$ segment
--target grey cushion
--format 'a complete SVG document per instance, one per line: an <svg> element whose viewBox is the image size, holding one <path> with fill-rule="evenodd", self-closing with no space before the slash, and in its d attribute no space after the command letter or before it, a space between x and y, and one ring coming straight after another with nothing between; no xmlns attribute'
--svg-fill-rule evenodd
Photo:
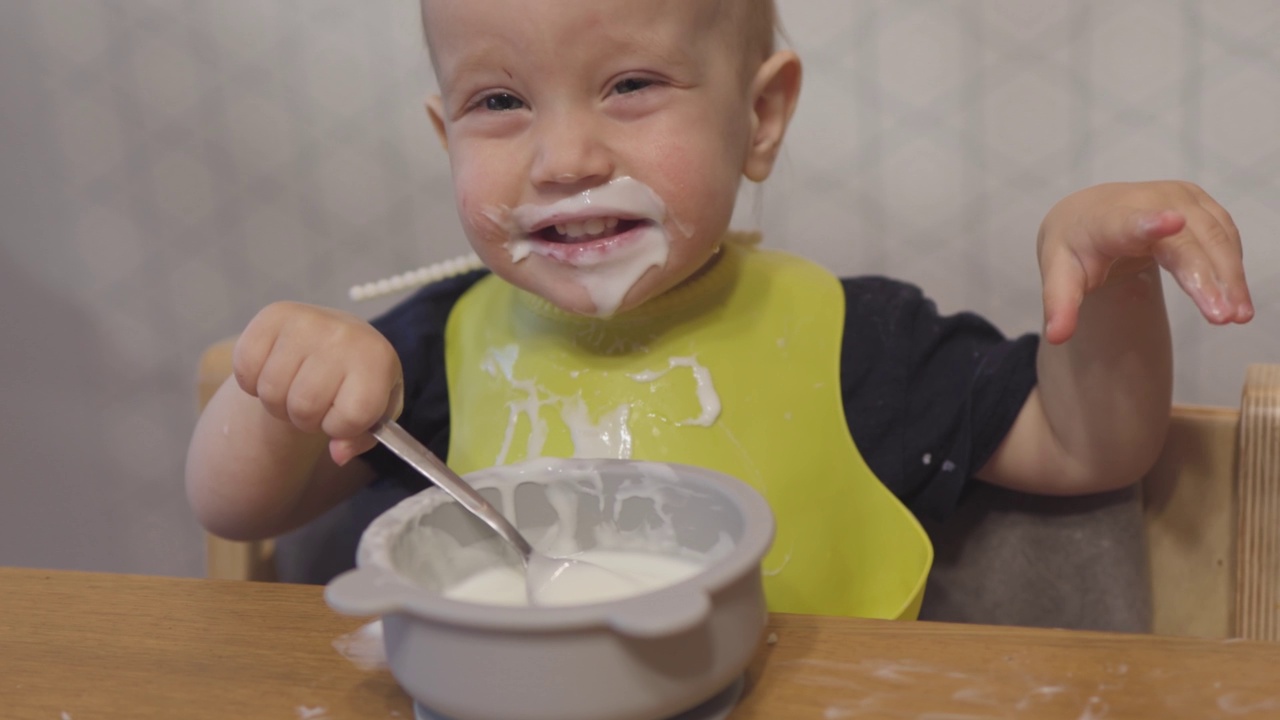
<svg viewBox="0 0 1280 720"><path fill-rule="evenodd" d="M943 621L1127 632L1150 632L1152 622L1151 597L1141 503L1140 487L1110 493L1072 498L1032 496L974 482L956 513L944 523L924 523L935 545L936 559L927 587L920 619Z"/></svg>

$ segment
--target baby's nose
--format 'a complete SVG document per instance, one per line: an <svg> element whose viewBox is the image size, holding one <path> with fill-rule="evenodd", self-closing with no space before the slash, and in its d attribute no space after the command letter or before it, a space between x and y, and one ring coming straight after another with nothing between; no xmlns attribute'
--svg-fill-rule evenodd
<svg viewBox="0 0 1280 720"><path fill-rule="evenodd" d="M558 118L549 118L539 123L535 131L537 136L537 149L532 172L532 181L538 185L554 184L558 185L595 183L607 181L613 174L614 167L606 144L602 142L591 120L576 116L563 115Z"/></svg>

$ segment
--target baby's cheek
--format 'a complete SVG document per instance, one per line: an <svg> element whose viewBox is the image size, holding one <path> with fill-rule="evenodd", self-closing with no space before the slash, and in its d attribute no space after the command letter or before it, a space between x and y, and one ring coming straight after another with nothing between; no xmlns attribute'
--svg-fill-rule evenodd
<svg viewBox="0 0 1280 720"><path fill-rule="evenodd" d="M705 163L698 157L705 151L701 151L694 145L675 142L650 145L648 152L648 166L651 172L650 183L663 201L669 205L699 190L697 179L705 170Z"/></svg>
<svg viewBox="0 0 1280 720"><path fill-rule="evenodd" d="M673 208L684 204L686 212L716 211L736 196L737 184L741 171L740 162L734 160L721 139L683 132L671 132L648 145L648 166L654 173L655 183L661 178L662 187L653 187L659 196Z"/></svg>
<svg viewBox="0 0 1280 720"><path fill-rule="evenodd" d="M476 205L468 194L459 188L457 198L457 207L459 216L466 227L467 232L470 234L475 232L481 228L477 223L478 214Z"/></svg>
<svg viewBox="0 0 1280 720"><path fill-rule="evenodd" d="M468 219L474 217L480 207L477 194L472 189L472 185L462 182L457 182L455 185L456 204L462 217Z"/></svg>
<svg viewBox="0 0 1280 720"><path fill-rule="evenodd" d="M505 235L498 223L493 210L487 210L484 204L473 201L470 195L459 191L457 204L459 216L464 226L464 230L469 238L474 242L490 243L500 235Z"/></svg>

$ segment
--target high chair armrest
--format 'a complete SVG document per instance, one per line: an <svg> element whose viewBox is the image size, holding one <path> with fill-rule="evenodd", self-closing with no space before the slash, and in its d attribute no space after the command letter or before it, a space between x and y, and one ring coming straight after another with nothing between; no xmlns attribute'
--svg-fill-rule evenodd
<svg viewBox="0 0 1280 720"><path fill-rule="evenodd" d="M1253 640L1280 641L1280 364L1249 365L1242 396L1239 436L1239 469L1238 480L1235 627L1235 636Z"/></svg>
<svg viewBox="0 0 1280 720"><path fill-rule="evenodd" d="M1157 634L1280 641L1280 495L1280 365L1255 365L1248 367L1239 407L1174 406L1172 422L1160 458L1141 484L1152 595L1153 629Z"/></svg>

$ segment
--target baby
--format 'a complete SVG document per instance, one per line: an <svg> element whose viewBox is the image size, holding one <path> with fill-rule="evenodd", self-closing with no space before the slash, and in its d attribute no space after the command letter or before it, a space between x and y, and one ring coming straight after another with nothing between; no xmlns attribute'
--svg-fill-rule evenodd
<svg viewBox="0 0 1280 720"><path fill-rule="evenodd" d="M918 541L919 528L905 510L944 516L971 478L1032 493L1069 495L1105 491L1138 481L1164 441L1171 401L1171 348L1161 286L1163 267L1214 324L1247 322L1254 314L1243 272L1239 235L1228 213L1196 185L1176 181L1102 185L1075 192L1049 209L1037 236L1045 314L1044 334L1008 340L974 314L941 317L917 288L882 278L837 279L811 262L762 248L728 228L740 183L769 177L800 93L802 64L794 52L774 48L775 13L771 0L423 0L423 16L440 92L426 108L450 158L457 208L466 236L488 270L427 287L373 323L330 309L281 302L263 309L238 338L231 377L206 407L191 442L185 482L198 519L213 533L239 539L270 537L302 525L376 480L421 490L423 482L379 449L367 431L383 418L395 418L461 472L537 456L624 457L704 465L750 482L768 497L779 524L767 570L770 608L795 612L908 617L918 603L928 556L887 563L894 550ZM857 573L893 590L884 602L851 576Z"/></svg>

